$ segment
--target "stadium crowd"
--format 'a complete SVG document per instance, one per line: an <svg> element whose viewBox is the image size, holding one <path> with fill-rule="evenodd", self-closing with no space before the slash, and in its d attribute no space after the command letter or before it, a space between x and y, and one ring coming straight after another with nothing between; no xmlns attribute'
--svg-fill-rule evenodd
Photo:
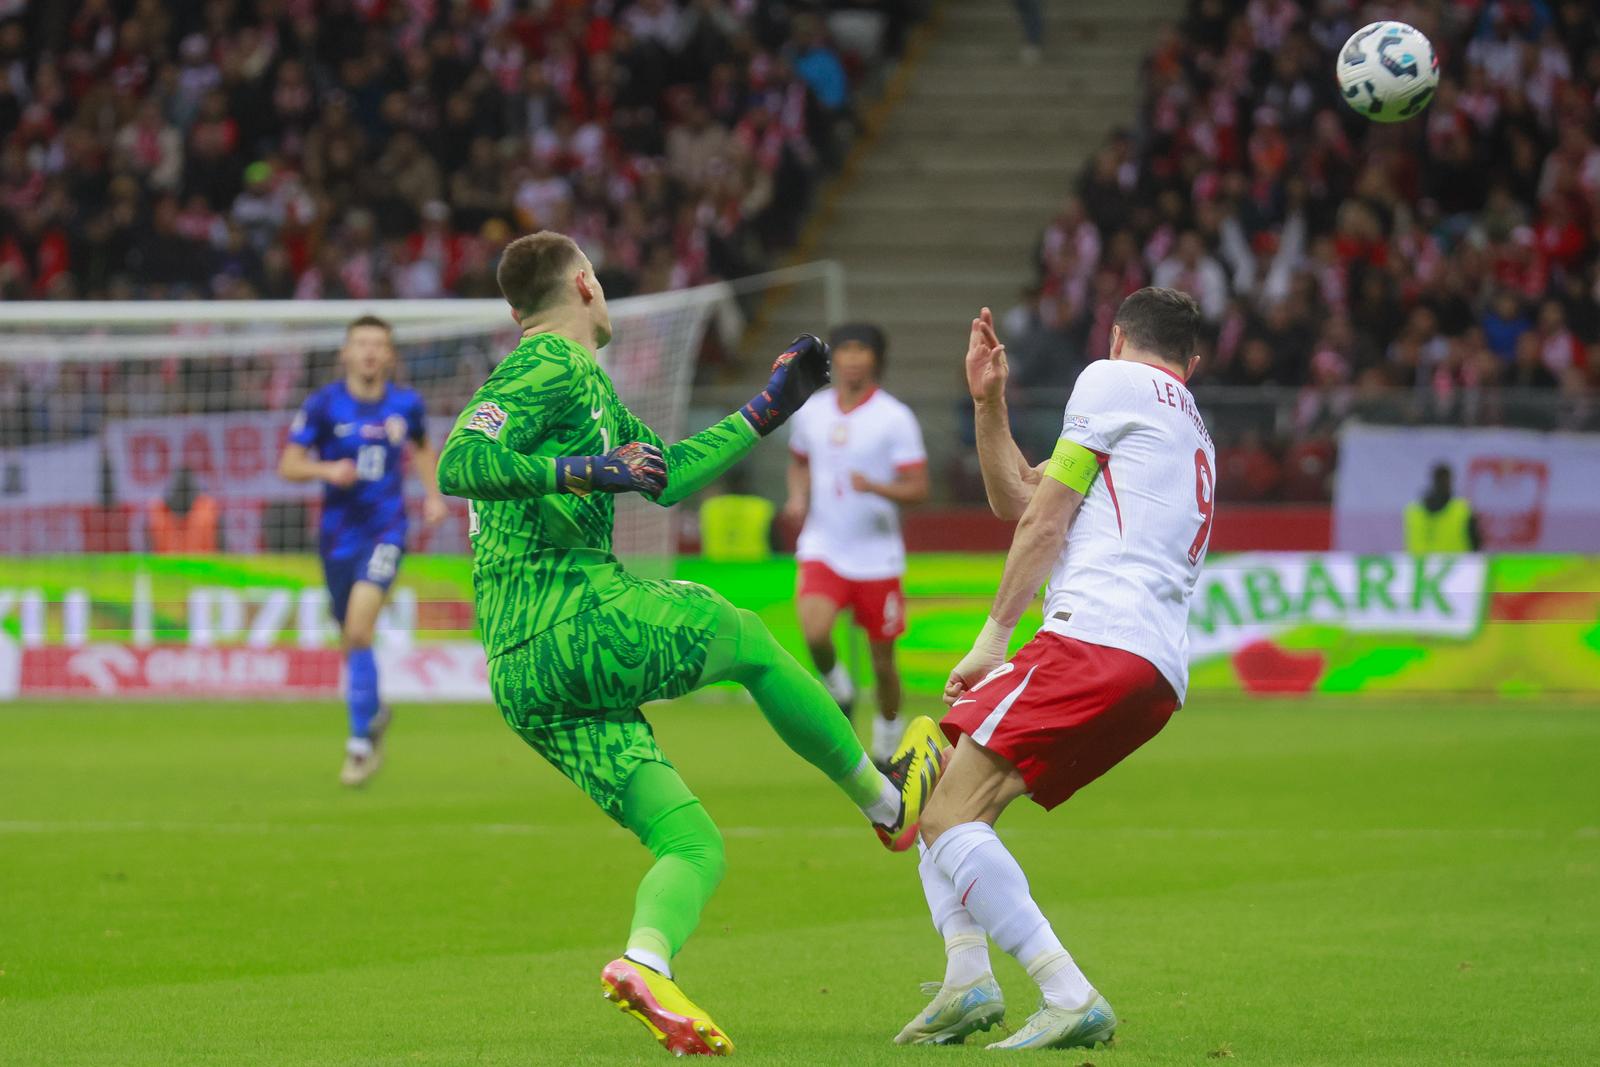
<svg viewBox="0 0 1600 1067"><path fill-rule="evenodd" d="M0 1L0 175L0 298L283 298L493 295L497 251L513 233L549 226L571 234L589 251L614 295L661 290L758 270L772 251L791 242L817 176L839 155L857 84L879 56L834 45L823 17L840 3L739 0L420 0L85 0L77 4ZM897 49L911 3L888 3L882 50Z"/></svg>
<svg viewBox="0 0 1600 1067"><path fill-rule="evenodd" d="M1085 360L1105 354L1112 314L1123 295L1144 284L1173 285L1195 293L1211 326L1210 348L1195 384L1204 402L1209 385L1260 387L1259 401L1240 404L1213 390L1224 494L1243 499L1323 497L1333 456L1332 431L1351 414L1420 421L1483 422L1593 428L1600 414L1600 29L1587 0L1417 0L1379 7L1345 0L1190 0L1187 20L1162 32L1144 63L1145 104L1137 132L1119 131L1097 150L1038 246L1039 279L1005 323L1019 388L1070 381ZM1406 20L1430 35L1443 72L1435 101L1420 120L1388 127L1369 122L1343 106L1333 74L1336 52L1355 29L1378 16Z"/></svg>

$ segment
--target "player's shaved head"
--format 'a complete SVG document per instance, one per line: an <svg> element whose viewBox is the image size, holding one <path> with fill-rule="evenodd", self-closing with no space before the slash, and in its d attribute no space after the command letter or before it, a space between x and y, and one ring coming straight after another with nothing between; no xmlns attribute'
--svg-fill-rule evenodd
<svg viewBox="0 0 1600 1067"><path fill-rule="evenodd" d="M1157 287L1145 287L1129 295L1122 303L1114 320L1131 346L1181 367L1186 365L1197 351L1203 321L1199 305L1193 297L1177 289Z"/></svg>
<svg viewBox="0 0 1600 1067"><path fill-rule="evenodd" d="M512 241L503 251L497 271L497 281L505 299L519 315L525 317L561 302L572 276L584 263L584 254L572 239L562 234L547 230L533 233Z"/></svg>

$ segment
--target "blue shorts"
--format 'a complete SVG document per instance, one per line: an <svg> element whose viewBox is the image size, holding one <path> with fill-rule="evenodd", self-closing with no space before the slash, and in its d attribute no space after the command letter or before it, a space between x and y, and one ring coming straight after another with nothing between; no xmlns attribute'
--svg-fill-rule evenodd
<svg viewBox="0 0 1600 1067"><path fill-rule="evenodd" d="M340 624L344 622L350 594L355 583L364 581L376 585L386 592L396 577L404 552L403 545L387 542L378 542L359 549L351 554L332 558L324 557L323 566L333 616Z"/></svg>

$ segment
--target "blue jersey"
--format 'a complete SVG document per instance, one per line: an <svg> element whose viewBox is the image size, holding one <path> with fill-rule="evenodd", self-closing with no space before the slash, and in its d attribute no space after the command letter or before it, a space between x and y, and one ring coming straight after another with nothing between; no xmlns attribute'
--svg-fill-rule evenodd
<svg viewBox="0 0 1600 1067"><path fill-rule="evenodd" d="M411 389L389 383L380 399L368 402L353 397L342 380L317 390L307 400L292 424L289 441L315 450L321 461L353 460L357 470L357 480L348 490L325 484L320 535L320 552L326 559L354 555L378 543L404 545L406 528L403 488L403 463L406 441L419 443L425 440L425 414L420 394Z"/></svg>

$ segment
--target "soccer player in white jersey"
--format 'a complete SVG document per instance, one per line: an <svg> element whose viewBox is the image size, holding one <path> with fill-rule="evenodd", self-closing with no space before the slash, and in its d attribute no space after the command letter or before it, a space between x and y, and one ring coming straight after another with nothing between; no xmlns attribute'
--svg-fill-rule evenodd
<svg viewBox="0 0 1600 1067"><path fill-rule="evenodd" d="M897 1043L952 1043L993 1025L1005 1014L1001 991L992 976L985 933L1022 964L1041 988L1043 1005L1012 1036L988 1047L1008 1049L1090 1046L1111 1039L1118 1022L1111 1008L1075 963L1032 898L1025 874L994 832L993 823L1010 802L1026 794L1048 811L1154 737L1181 703L1187 686L1188 603L1207 548L1213 518L1215 451L1185 383L1194 366L1201 311L1189 295L1171 289L1145 288L1127 297L1113 322L1109 359L1093 362L1080 375L1067 404L1062 435L1049 461L1030 468L1010 435L1004 401L1006 362L987 308L973 323L965 369L975 406L979 457L991 508L1002 518L1020 519L989 617L974 645L949 676L943 730L955 749L922 819L919 873L936 928L945 938L948 970L935 1000L900 1031ZM1005 658L1012 630L1047 576L1043 627L1014 657Z"/></svg>
<svg viewBox="0 0 1600 1067"><path fill-rule="evenodd" d="M799 565L797 608L806 643L830 693L848 715L853 707L855 687L832 642L836 616L847 607L867 635L878 703L869 752L880 766L892 759L900 736L898 720L902 689L894 654L895 641L905 630L905 609L901 578L905 569L905 552L897 509L927 499L929 483L921 430L911 409L879 387L888 342L882 330L866 323L839 327L831 334L833 385L816 393L793 418L786 516L804 523L796 546Z"/></svg>

